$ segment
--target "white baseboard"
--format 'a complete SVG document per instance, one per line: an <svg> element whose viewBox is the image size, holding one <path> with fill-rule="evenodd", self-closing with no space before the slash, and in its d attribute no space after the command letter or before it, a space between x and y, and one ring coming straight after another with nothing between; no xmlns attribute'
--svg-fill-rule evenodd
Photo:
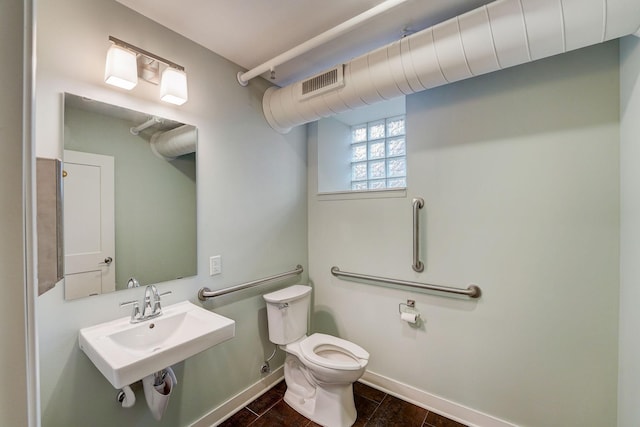
<svg viewBox="0 0 640 427"><path fill-rule="evenodd" d="M370 371L366 371L360 381L372 387L433 412L440 414L454 420L472 427L518 427L513 424L440 397L426 392L384 376L374 373Z"/></svg>
<svg viewBox="0 0 640 427"><path fill-rule="evenodd" d="M284 378L284 374L283 365L268 375L231 398L202 417L189 427L210 427L217 426L245 406L266 392L279 382Z"/></svg>

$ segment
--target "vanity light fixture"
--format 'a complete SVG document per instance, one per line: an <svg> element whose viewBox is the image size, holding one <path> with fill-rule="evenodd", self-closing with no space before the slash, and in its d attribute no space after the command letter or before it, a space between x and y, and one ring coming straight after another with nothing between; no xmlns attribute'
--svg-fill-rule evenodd
<svg viewBox="0 0 640 427"><path fill-rule="evenodd" d="M130 90L137 85L138 81L137 65L136 60L136 54L129 50L115 44L108 49L105 70L105 82L112 85L128 90Z"/></svg>
<svg viewBox="0 0 640 427"><path fill-rule="evenodd" d="M179 70L168 66L162 73L160 93L161 100L178 105L181 105L186 102L188 98L187 87L187 79L186 74L183 70Z"/></svg>
<svg viewBox="0 0 640 427"><path fill-rule="evenodd" d="M129 90L136 86L139 78L154 84L160 84L160 100L182 106L188 99L187 78L184 67L109 35L109 40L113 43L107 53L105 72L105 82L112 85ZM164 70L160 73L161 65Z"/></svg>

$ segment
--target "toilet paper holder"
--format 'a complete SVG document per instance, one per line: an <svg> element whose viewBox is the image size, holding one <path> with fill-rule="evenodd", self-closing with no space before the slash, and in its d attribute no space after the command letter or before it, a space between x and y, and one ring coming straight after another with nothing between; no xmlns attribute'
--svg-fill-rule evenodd
<svg viewBox="0 0 640 427"><path fill-rule="evenodd" d="M420 314L415 308L415 300L409 300L405 303L399 303L398 307L398 311L401 316L401 320L405 321L411 325L415 325L420 324L421 318Z"/></svg>
<svg viewBox="0 0 640 427"><path fill-rule="evenodd" d="M418 314L415 310L415 300L412 300L408 299L406 303L399 303L398 310L400 314L404 313L405 312L414 313ZM404 310L401 308L405 307L410 310Z"/></svg>

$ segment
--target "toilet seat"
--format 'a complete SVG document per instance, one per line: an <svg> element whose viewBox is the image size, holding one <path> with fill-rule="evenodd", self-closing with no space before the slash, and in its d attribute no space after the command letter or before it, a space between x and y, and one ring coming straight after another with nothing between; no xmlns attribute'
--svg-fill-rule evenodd
<svg viewBox="0 0 640 427"><path fill-rule="evenodd" d="M369 358L369 353L359 346L349 341L329 335L319 333L315 333L299 342L300 351L303 357L310 362L326 368L338 370L359 370L366 366ZM325 353L324 357L321 353Z"/></svg>

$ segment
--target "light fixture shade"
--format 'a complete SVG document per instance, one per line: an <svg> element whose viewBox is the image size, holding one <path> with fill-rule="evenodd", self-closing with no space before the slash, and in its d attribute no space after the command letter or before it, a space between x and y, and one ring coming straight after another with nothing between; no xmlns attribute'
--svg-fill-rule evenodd
<svg viewBox="0 0 640 427"><path fill-rule="evenodd" d="M129 90L137 85L138 79L136 53L114 44L108 49L105 70L105 83Z"/></svg>
<svg viewBox="0 0 640 427"><path fill-rule="evenodd" d="M182 105L188 100L187 77L185 72L168 66L162 73L160 93L161 100L167 102L178 105Z"/></svg>

